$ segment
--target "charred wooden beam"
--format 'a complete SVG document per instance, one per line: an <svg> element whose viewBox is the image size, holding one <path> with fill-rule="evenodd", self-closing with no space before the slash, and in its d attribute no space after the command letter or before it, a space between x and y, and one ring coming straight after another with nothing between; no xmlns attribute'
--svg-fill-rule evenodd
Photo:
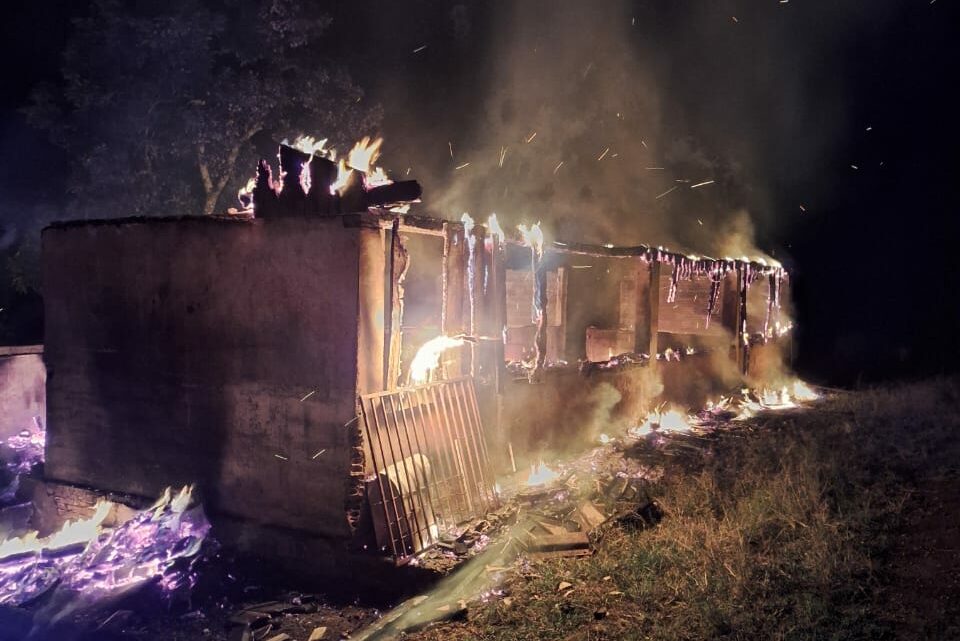
<svg viewBox="0 0 960 641"><path fill-rule="evenodd" d="M277 192L277 186L274 182L271 169L269 163L265 159L261 159L258 164L257 171L253 193L253 204L255 212L259 215L265 217L270 217L276 214L279 206L279 200Z"/></svg>
<svg viewBox="0 0 960 641"><path fill-rule="evenodd" d="M651 363L655 362L655 357L658 347L657 338L659 319L659 293L660 265L659 261L652 261L641 258L636 258L635 331L635 352L648 354L651 358Z"/></svg>
<svg viewBox="0 0 960 641"><path fill-rule="evenodd" d="M404 305L404 291L403 284L409 264L409 254L402 241L399 228L399 220L395 220L390 237L390 255L387 261L387 291L386 300L389 305L389 311L385 313L384 340L387 347L385 351L385 373L386 389L390 390L395 389L399 381L401 353L401 333Z"/></svg>
<svg viewBox="0 0 960 641"><path fill-rule="evenodd" d="M753 276L750 265L746 263L738 263L736 268L738 285L737 289L738 297L737 326L738 330L736 334L737 356L737 362L740 372L745 375L749 372L749 355L750 343L747 329L748 297L748 291Z"/></svg>
<svg viewBox="0 0 960 641"><path fill-rule="evenodd" d="M422 189L418 181L399 181L366 189L363 193L364 208L369 207L394 205L418 201L422 194Z"/></svg>
<svg viewBox="0 0 960 641"><path fill-rule="evenodd" d="M547 356L547 314L548 294L547 277L548 273L546 261L543 260L543 250L537 247L531 247L532 260L531 264L534 280L533 302L536 330L534 343L535 353L535 364L530 376L535 376L544 367Z"/></svg>

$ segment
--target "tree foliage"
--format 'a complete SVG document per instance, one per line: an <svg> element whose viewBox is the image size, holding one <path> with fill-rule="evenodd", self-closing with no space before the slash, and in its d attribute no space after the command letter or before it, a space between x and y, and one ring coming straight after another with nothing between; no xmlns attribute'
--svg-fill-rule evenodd
<svg viewBox="0 0 960 641"><path fill-rule="evenodd" d="M380 111L363 104L363 93L342 66L324 56L324 36L332 21L311 2L292 0L173 0L130 3L113 0L93 0L89 16L78 20L62 61L63 85L39 87L27 112L32 122L47 130L74 160L69 187L74 215L88 217L214 213L234 204L237 188L253 173L258 153L264 153L283 138L306 134L328 138L340 148L379 125Z"/></svg>

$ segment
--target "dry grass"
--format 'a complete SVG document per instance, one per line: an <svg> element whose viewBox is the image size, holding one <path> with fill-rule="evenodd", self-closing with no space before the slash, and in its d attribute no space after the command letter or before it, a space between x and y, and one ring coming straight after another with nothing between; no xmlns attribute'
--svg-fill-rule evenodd
<svg viewBox="0 0 960 641"><path fill-rule="evenodd" d="M885 555L898 525L902 506L916 481L956 464L960 423L960 388L954 380L939 380L926 383L839 394L819 402L813 409L758 418L758 429L743 436L722 439L713 457L695 474L670 476L654 490L667 515L657 529L637 532L611 527L592 558L538 563L506 586L508 597L471 609L470 621L424 630L415 639L784 639L892 639L892 630L879 609ZM558 590L560 582L572 583L573 588Z"/></svg>

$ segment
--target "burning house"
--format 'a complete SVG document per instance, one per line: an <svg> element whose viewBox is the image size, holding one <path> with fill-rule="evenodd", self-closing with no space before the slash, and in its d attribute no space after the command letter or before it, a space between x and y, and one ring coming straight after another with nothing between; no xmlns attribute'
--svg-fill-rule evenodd
<svg viewBox="0 0 960 641"><path fill-rule="evenodd" d="M196 483L220 539L300 563L338 565L352 553L405 559L436 542L447 528L496 508L495 475L592 441L595 428L631 427L663 398L693 406L745 379L775 376L788 330L788 275L781 267L744 259L698 257L649 246L597 246L546 240L538 224L507 234L499 221L447 220L409 213L421 190L415 181L391 182L374 164L377 144L366 141L337 163L319 146L280 146L278 173L261 161L256 178L240 196L247 210L224 216L65 222L43 232L48 437L44 472L47 482L140 496L157 496L165 487Z"/></svg>

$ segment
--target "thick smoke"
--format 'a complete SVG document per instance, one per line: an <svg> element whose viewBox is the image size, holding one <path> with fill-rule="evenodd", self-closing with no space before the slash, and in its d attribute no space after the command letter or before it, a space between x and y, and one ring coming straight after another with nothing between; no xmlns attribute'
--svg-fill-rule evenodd
<svg viewBox="0 0 960 641"><path fill-rule="evenodd" d="M586 3L532 1L503 8L492 22L499 26L487 48L495 62L485 87L479 87L474 114L459 114L465 120L475 119L459 139L449 142L450 159L442 176L424 177L427 183L426 207L447 217L469 210L482 218L494 211L511 223L542 221L553 238L617 244L648 243L684 247L720 255L734 244L739 254L753 253L748 224L730 223L733 212L747 203L741 166L704 149L688 136L674 137L664 132L663 109L656 72L664 60L640 33L638 22L627 2Z"/></svg>

